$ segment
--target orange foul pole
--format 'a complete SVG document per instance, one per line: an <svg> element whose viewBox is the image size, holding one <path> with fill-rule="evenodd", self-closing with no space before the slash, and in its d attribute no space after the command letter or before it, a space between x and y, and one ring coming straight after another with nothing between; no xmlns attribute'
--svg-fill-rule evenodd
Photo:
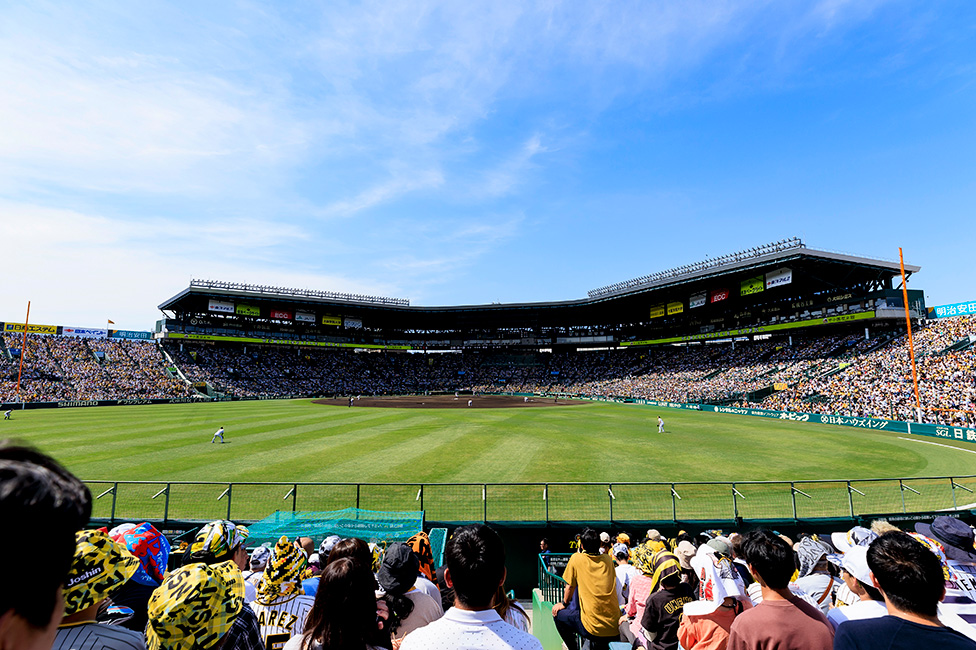
<svg viewBox="0 0 976 650"><path fill-rule="evenodd" d="M17 386L16 391L19 402L20 400L20 389L24 358L26 354L26 345L27 333L29 321L30 301L28 301L27 312L24 325L23 337L18 374Z"/></svg>
<svg viewBox="0 0 976 650"><path fill-rule="evenodd" d="M921 406L918 387L916 364L913 342L911 322L910 320L908 299L907 292L907 280L905 274L902 248L899 247L900 268L902 281L903 300L905 313L909 344L913 383L915 397L917 410L917 417L921 422Z"/></svg>

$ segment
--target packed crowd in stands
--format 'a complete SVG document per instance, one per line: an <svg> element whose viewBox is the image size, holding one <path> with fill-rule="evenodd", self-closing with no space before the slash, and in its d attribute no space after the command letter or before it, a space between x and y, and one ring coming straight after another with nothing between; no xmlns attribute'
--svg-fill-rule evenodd
<svg viewBox="0 0 976 650"><path fill-rule="evenodd" d="M535 609L536 620L505 592L506 547L498 533L483 523L457 527L446 542L444 566L436 566L427 536L419 532L406 542L376 543L354 538L286 538L252 548L247 527L219 519L202 526L190 541L178 547L148 522L97 529L88 528L93 498L87 487L52 459L32 449L0 441L0 517L11 530L31 532L31 544L14 534L0 535L0 556L17 559L5 568L9 588L0 592L0 647L25 650L136 649L311 650L542 649L532 631L552 625L568 649L608 650L613 642L635 650L888 650L925 648L976 649L976 551L973 528L957 518L942 515L904 532L885 520L833 533L785 535L761 528L729 533L713 530L693 535L681 531L669 539L652 529L642 539L585 528L568 550L559 588L545 587L553 607ZM538 561L549 571L558 565L544 539Z"/></svg>
<svg viewBox="0 0 976 650"><path fill-rule="evenodd" d="M868 339L859 334L823 335L802 332L782 339L582 352L522 352L503 350L482 350L435 354L368 352L331 348L277 348L270 346L229 346L186 343L164 346L148 341L100 340L34 335L27 338L27 360L20 393L28 401L185 397L193 394L190 385L204 383L217 393L240 396L405 394L464 390L636 398L677 402L730 404L769 409L906 420L917 418L907 337L884 331ZM976 337L976 316L930 321L914 335L919 394L926 423L976 425L976 350L968 346ZM15 401L18 358L7 351L20 348L20 336L4 334L0 358L0 401ZM182 378L168 376L166 353L182 373Z"/></svg>
<svg viewBox="0 0 976 650"><path fill-rule="evenodd" d="M153 341L114 339L92 339L47 335L29 334L26 340L27 344L20 396L25 401L96 400L190 397L192 391L184 380L167 375L168 364L157 344ZM0 402L17 401L17 377L20 370L20 357L11 351L22 349L23 335L4 333L0 350Z"/></svg>

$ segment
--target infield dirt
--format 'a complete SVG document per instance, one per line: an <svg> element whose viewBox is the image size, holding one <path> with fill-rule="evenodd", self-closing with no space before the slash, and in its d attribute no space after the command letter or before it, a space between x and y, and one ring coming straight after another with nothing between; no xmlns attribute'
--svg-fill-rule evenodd
<svg viewBox="0 0 976 650"><path fill-rule="evenodd" d="M413 408L436 409L471 408L522 408L533 407L578 406L587 404L590 402L567 399L532 397L526 402L523 397L515 396L483 395L461 395L456 398L451 395L435 395L433 396L411 396L365 397L354 399L352 408ZM313 400L316 404L348 406L348 396L339 398ZM471 407L467 406L470 399Z"/></svg>

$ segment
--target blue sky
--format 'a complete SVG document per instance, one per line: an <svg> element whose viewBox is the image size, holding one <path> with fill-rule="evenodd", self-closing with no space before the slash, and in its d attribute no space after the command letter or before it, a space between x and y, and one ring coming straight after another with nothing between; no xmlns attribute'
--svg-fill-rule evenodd
<svg viewBox="0 0 976 650"><path fill-rule="evenodd" d="M0 220L7 277L0 287L3 320L22 320L27 300L32 300L32 321L55 324L149 329L159 314L156 305L201 278L395 296L426 305L574 299L599 286L795 235L812 247L893 259L902 245L908 262L923 267L910 286L926 290L929 305L976 299L974 209L976 174L976 3L884 0L604 2L216 2L199 3L0 3Z"/></svg>

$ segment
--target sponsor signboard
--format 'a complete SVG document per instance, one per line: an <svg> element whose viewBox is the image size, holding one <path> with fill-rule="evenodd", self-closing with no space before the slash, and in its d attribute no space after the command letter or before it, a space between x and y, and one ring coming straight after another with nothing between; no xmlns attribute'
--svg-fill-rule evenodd
<svg viewBox="0 0 976 650"><path fill-rule="evenodd" d="M338 327L342 325L342 316L337 316L325 315L321 317L321 324L324 325Z"/></svg>
<svg viewBox="0 0 976 650"><path fill-rule="evenodd" d="M621 341L620 346L638 346L685 342L742 336L814 326L862 320L875 318L876 311L866 311L847 314L786 323L780 323L692 335L640 341Z"/></svg>
<svg viewBox="0 0 976 650"><path fill-rule="evenodd" d="M667 304L667 315L673 315L681 313L684 311L683 302L672 302Z"/></svg>
<svg viewBox="0 0 976 650"><path fill-rule="evenodd" d="M240 315L251 316L260 316L260 309L255 306L243 304L237 304L235 307L235 313Z"/></svg>
<svg viewBox="0 0 976 650"><path fill-rule="evenodd" d="M302 322L315 323L315 316L313 313L303 312L296 312L295 317L295 321Z"/></svg>
<svg viewBox="0 0 976 650"><path fill-rule="evenodd" d="M666 308L664 304L655 305L650 308L650 313L649 315L651 319L662 317L666 316Z"/></svg>
<svg viewBox="0 0 976 650"><path fill-rule="evenodd" d="M104 329L78 328L64 326L62 329L62 335L64 336L80 338L106 338L108 334L108 331Z"/></svg>
<svg viewBox="0 0 976 650"><path fill-rule="evenodd" d="M727 288L720 289L709 291L709 302L712 304L723 301L728 299L730 293Z"/></svg>
<svg viewBox="0 0 976 650"><path fill-rule="evenodd" d="M304 347L319 347L384 350L409 350L414 348L410 345L388 344L344 343L322 341L308 341L304 340L246 337L222 336L168 332L164 338L179 340L208 341L254 343L273 345L288 345Z"/></svg>
<svg viewBox="0 0 976 650"><path fill-rule="evenodd" d="M138 339L136 340L153 340L153 332L121 330L108 330L108 338Z"/></svg>
<svg viewBox="0 0 976 650"><path fill-rule="evenodd" d="M287 320L292 320L292 313L288 311L278 310L270 310L270 318L274 319Z"/></svg>
<svg viewBox="0 0 976 650"><path fill-rule="evenodd" d="M707 296L706 292L701 292L690 296L689 302L689 309L692 309L700 307L705 306L707 302Z"/></svg>
<svg viewBox="0 0 976 650"><path fill-rule="evenodd" d="M928 309L928 318L945 318L959 316L976 314L976 301L957 303L938 306Z"/></svg>
<svg viewBox="0 0 976 650"><path fill-rule="evenodd" d="M740 284L740 296L745 296L754 294L764 291L764 277L761 275L742 281Z"/></svg>
<svg viewBox="0 0 976 650"><path fill-rule="evenodd" d="M789 285L792 281L792 270L788 268L783 268L766 274L765 279L765 288L770 289L775 287Z"/></svg>
<svg viewBox="0 0 976 650"><path fill-rule="evenodd" d="M57 334L57 326L36 324L27 324L27 333L40 334ZM4 323L4 331L9 332L24 332L24 324L20 323Z"/></svg>
<svg viewBox="0 0 976 650"><path fill-rule="evenodd" d="M773 389L776 391L780 391L787 390L788 386L786 383L780 382L778 382L773 384Z"/></svg>
<svg viewBox="0 0 976 650"><path fill-rule="evenodd" d="M361 329L363 324L361 319L353 318L344 318L344 326L348 329Z"/></svg>
<svg viewBox="0 0 976 650"><path fill-rule="evenodd" d="M215 300L210 300L208 306L208 310L212 312L227 313L234 313L234 304L230 302L219 301Z"/></svg>

